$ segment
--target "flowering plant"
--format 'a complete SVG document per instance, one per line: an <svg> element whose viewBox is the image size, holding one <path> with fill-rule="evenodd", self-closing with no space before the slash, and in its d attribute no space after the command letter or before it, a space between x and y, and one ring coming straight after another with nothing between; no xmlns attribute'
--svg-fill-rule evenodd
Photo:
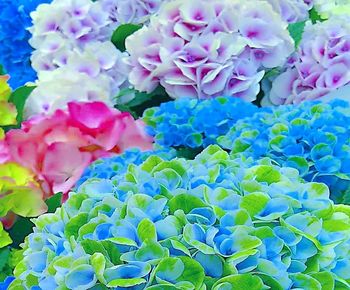
<svg viewBox="0 0 350 290"><path fill-rule="evenodd" d="M176 0L162 5L158 14L151 18L150 24L145 26L126 39L126 47L130 55L129 62L132 68L128 78L137 90L151 92L160 84L164 87L170 96L176 98L183 96L197 98L204 98L222 96L236 96L249 101L255 100L260 88L259 83L264 75L264 71L278 66L282 66L294 49L293 41L287 30L287 25L273 9L271 5L264 1L251 0L242 2L229 0L221 1L210 1L198 0L190 2L182 0Z"/></svg>
<svg viewBox="0 0 350 290"><path fill-rule="evenodd" d="M349 62L347 61L350 49L350 28L347 17L332 17L331 19L314 24L307 22L298 51L289 61L285 71L276 77L272 83L272 87L268 97L268 101L275 105L298 103L308 100L312 100L320 98L329 93L345 85L350 83Z"/></svg>
<svg viewBox="0 0 350 290"><path fill-rule="evenodd" d="M0 65L2 65L4 70L11 75L10 84L14 89L25 84L26 82L34 80L36 76L34 71L31 67L30 60L30 56L32 49L28 43L28 39L30 38L30 34L26 29L31 26L31 20L29 14L41 3L49 2L46 0L19 0L15 1L7 0L2 0L0 3L0 16L1 20L0 25Z"/></svg>
<svg viewBox="0 0 350 290"><path fill-rule="evenodd" d="M47 208L42 199L42 193L39 186L35 180L33 173L18 164L12 162L8 162L0 165L0 205L1 203L0 212L0 249L12 243L12 241L8 233L4 231L4 227L9 228L13 223L15 218L14 214L26 217L32 217L37 216L45 212Z"/></svg>
<svg viewBox="0 0 350 290"><path fill-rule="evenodd" d="M122 60L127 56L116 48L110 40L113 30L111 26L113 22L109 17L109 12L104 10L103 1L93 2L89 0L77 1L68 0L66 1L56 0L51 3L40 5L36 11L32 13L33 25L30 29L32 36L30 43L35 49L31 58L33 67L38 73L37 87L26 102L26 115L30 116L41 112L51 113L60 108L64 109L69 101L103 101L112 106L112 100L119 92L120 87L126 84L128 69ZM80 87L82 83L86 84L85 88Z"/></svg>
<svg viewBox="0 0 350 290"><path fill-rule="evenodd" d="M98 102L86 103L70 102L67 111L58 110L52 115L39 115L22 123L22 128L9 131L6 135L4 143L8 151L7 159L18 163L33 171L46 197L59 192L67 193L79 178L87 165L98 158L115 153L120 153L129 147L137 147L143 149L148 149L152 147L152 139L143 133L143 122L135 121L131 115L108 107L103 103Z"/></svg>
<svg viewBox="0 0 350 290"><path fill-rule="evenodd" d="M14 105L14 104L9 103L9 99L11 94L11 89L8 84L7 82L10 78L7 76L0 76L0 127L3 126L12 125L16 124L16 121L17 111ZM0 139L2 139L3 132L1 128L0 129Z"/></svg>
<svg viewBox="0 0 350 290"><path fill-rule="evenodd" d="M303 21L309 19L309 11L313 6L315 0L267 0L272 6L276 12L277 12L281 15L282 19L289 23L295 23Z"/></svg>
<svg viewBox="0 0 350 290"><path fill-rule="evenodd" d="M218 138L218 143L225 148L231 150L233 154L242 152L247 156L255 158L266 156L271 158L282 166L290 166L298 169L302 177L309 181L325 182L330 188L333 199L338 202L350 203L349 197L350 173L350 157L349 153L350 139L350 108L348 103L343 101L334 101L328 104L316 102L306 102L298 106L285 106L277 107L271 112L259 112L252 117L239 120L226 135Z"/></svg>
<svg viewBox="0 0 350 290"><path fill-rule="evenodd" d="M174 101L163 103L158 107L150 108L145 111L143 116L143 120L147 125L146 130L152 136L154 136L156 145L162 147L181 147L198 148L205 147L211 144L216 144L216 138L227 133L237 120L243 118L250 116L257 112L258 108L250 103L245 102L237 98L227 98L219 97L214 99L202 100L183 98Z"/></svg>
<svg viewBox="0 0 350 290"><path fill-rule="evenodd" d="M68 201L53 214L46 214L35 220L35 230L27 239L24 246L24 257L15 270L16 279L10 284L9 289L40 287L45 290L58 288L79 289L104 288L125 289L233 289L253 287L260 290L269 287L276 289L320 289L325 284L335 287L349 287L349 226L350 220L348 207L332 205L328 189L324 184L301 182L296 169L275 167L267 159L254 165L248 160L230 158L228 154L217 146L210 146L192 161L181 159L166 161L155 155L150 157L140 165L129 165L127 172L109 179L93 178L84 182L76 192L71 192Z"/></svg>
<svg viewBox="0 0 350 290"><path fill-rule="evenodd" d="M349 5L350 5L350 1L348 0L327 0L329 1L323 0L314 0L314 5L319 14L324 18L328 18L334 15L344 15L349 14L350 10Z"/></svg>

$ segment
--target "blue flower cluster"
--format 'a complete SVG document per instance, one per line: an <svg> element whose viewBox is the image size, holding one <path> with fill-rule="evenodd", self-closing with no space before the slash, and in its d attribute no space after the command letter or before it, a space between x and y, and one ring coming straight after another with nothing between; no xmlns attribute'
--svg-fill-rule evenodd
<svg viewBox="0 0 350 290"><path fill-rule="evenodd" d="M76 189L87 180L92 178L107 179L113 179L115 176L123 174L127 171L129 164L133 164L138 165L142 163L149 157L152 155L156 155L166 160L168 160L176 156L176 151L167 149L169 150L146 151L142 152L138 149L128 149L122 154L111 157L103 158L99 159L86 168L83 174L76 184Z"/></svg>
<svg viewBox="0 0 350 290"><path fill-rule="evenodd" d="M3 282L0 282L0 290L4 290L8 289L9 285L13 282L14 279L15 281L15 277L11 276L7 277Z"/></svg>
<svg viewBox="0 0 350 290"><path fill-rule="evenodd" d="M237 122L226 135L218 138L218 142L223 148L231 150L235 153L240 153L257 158L263 156L271 158L282 166L290 166L298 169L301 175L305 180L323 182L330 187L333 199L337 202L350 203L350 107L348 102L337 100L327 104L318 102L306 102L298 106L281 106L274 109L272 113L261 112L256 114L252 117L243 119Z"/></svg>
<svg viewBox="0 0 350 290"><path fill-rule="evenodd" d="M240 99L231 97L220 97L217 98L202 100L182 98L169 102L161 104L160 107L147 109L144 114L143 119L148 126L147 130L150 135L155 137L156 144L166 147L179 147L183 146L193 148L198 148L205 147L211 144L216 144L216 137L226 134L236 121L242 118L251 116L258 111L257 107Z"/></svg>
<svg viewBox="0 0 350 290"><path fill-rule="evenodd" d="M271 161L264 159L252 165L251 161L231 156L217 146L211 145L193 160L178 159L165 160L156 155L152 155L139 165L130 164L124 174L116 174L111 178L92 178L85 181L54 214L45 214L36 219L34 232L25 240L24 257L15 270L16 279L10 284L9 290L22 289L93 289L140 290L211 289L215 290L254 289L287 289L322 290L324 285L328 285L326 289L350 289L350 206L334 205L329 198L329 190L324 184L311 182L307 183L301 180L296 169L272 165Z"/></svg>
<svg viewBox="0 0 350 290"><path fill-rule="evenodd" d="M0 25L0 65L2 65L5 72L11 76L9 83L13 89L23 85L29 81L34 81L37 75L31 67L30 60L32 49L28 42L30 35L29 31L27 30L31 25L30 13L35 10L38 4L50 2L50 0L2 0L0 3L0 16L1 20Z"/></svg>

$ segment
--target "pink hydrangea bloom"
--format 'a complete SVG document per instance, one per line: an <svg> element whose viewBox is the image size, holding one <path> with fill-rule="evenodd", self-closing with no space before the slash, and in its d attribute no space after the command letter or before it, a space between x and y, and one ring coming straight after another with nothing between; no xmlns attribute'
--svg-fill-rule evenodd
<svg viewBox="0 0 350 290"><path fill-rule="evenodd" d="M291 64L289 63L287 69L273 81L271 90L269 96L269 101L274 105L297 103L307 100L312 100L321 98L327 94L345 85L350 83L350 27L348 24L349 18L338 17L334 17L329 20L312 25L310 22L307 23L299 49Z"/></svg>
<svg viewBox="0 0 350 290"><path fill-rule="evenodd" d="M9 152L10 160L18 163L34 172L39 183L46 197L58 192L67 193L74 185L88 165L98 158L121 152L130 147L137 147L144 150L152 148L152 139L144 133L143 123L139 120L135 121L132 116L128 113L109 108L106 104L100 102L84 103L70 102L67 111L58 110L52 115L38 115L24 122L21 129L15 129L8 132L5 138L5 144Z"/></svg>
<svg viewBox="0 0 350 290"><path fill-rule="evenodd" d="M267 2L255 0L242 1L228 0L213 1L197 0L192 1L176 0L168 3L164 3L155 17L151 17L151 23L127 38L126 43L127 50L131 56L129 60L132 70L129 76L129 81L140 91L151 92L160 84L164 87L170 96L175 98L180 97L206 98L224 95L234 95L253 102L259 91L259 83L264 74L264 70L283 65L287 57L293 52L293 42L287 30L287 25Z"/></svg>

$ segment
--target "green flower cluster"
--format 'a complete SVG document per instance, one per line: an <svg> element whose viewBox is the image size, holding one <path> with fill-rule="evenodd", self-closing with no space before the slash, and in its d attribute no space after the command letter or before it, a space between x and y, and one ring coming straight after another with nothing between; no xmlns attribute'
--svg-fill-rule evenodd
<svg viewBox="0 0 350 290"><path fill-rule="evenodd" d="M24 247L24 257L15 270L16 279L10 284L9 289L130 289L168 290L175 289L223 290L236 289L302 289L306 290L329 289L348 289L350 285L350 207L332 204L327 186L321 183L306 183L300 178L297 169L274 166L268 158L255 163L252 159L234 158L217 146L211 145L193 160L178 159L165 160L154 154L138 165L130 164L126 172L110 179L90 178L80 185L76 192L71 192L68 201L53 214L45 214L36 219L34 232L27 237Z"/></svg>

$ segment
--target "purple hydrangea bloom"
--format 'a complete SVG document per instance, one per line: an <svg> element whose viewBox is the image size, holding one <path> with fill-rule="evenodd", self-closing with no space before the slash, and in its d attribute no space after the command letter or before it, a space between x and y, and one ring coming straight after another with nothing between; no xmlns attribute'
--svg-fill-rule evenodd
<svg viewBox="0 0 350 290"><path fill-rule="evenodd" d="M236 96L249 101L254 101L260 89L259 83L264 75L265 70L283 65L287 58L293 51L293 42L287 30L287 25L267 2L254 0L246 1L209 1L201 0L191 1L178 0L163 4L156 17L152 17L149 25L144 27L126 39L126 47L131 56L129 60L132 68L128 78L137 90L151 92L160 84L164 87L169 95L174 98L181 97L204 98L222 96Z"/></svg>
<svg viewBox="0 0 350 290"><path fill-rule="evenodd" d="M306 25L302 40L299 49L291 63L289 63L287 69L273 81L271 90L269 96L269 101L274 105L297 103L307 100L318 99L335 90L345 85L350 83L350 27L348 24L349 18L341 17L334 17L326 21L317 23L313 26L310 21Z"/></svg>
<svg viewBox="0 0 350 290"><path fill-rule="evenodd" d="M265 0L268 2L272 5L276 12L277 12L282 16L283 20L287 21L289 23L294 23L307 20L309 17L309 11L313 6L313 0Z"/></svg>

